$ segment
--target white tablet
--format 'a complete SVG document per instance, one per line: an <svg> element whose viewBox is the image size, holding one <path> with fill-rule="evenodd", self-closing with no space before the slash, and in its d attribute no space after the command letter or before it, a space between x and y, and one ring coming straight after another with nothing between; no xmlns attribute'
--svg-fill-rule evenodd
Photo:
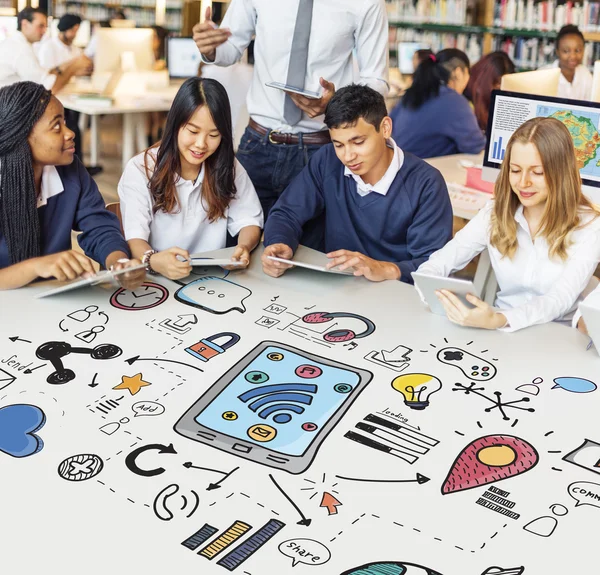
<svg viewBox="0 0 600 575"><path fill-rule="evenodd" d="M267 256L267 259L283 263L289 264L294 266L321 272L338 274L345 275L353 275L354 272L352 268L343 271L335 268L329 269L324 265L313 264L297 260L290 260L273 256Z"/></svg>
<svg viewBox="0 0 600 575"><path fill-rule="evenodd" d="M202 254L190 254L190 262L192 266L244 266L243 262L231 260L230 258L213 258L202 256Z"/></svg>
<svg viewBox="0 0 600 575"><path fill-rule="evenodd" d="M415 285L425 300L432 312L441 315L446 315L445 309L435 294L436 290L444 289L450 291L455 295L469 308L475 307L467 301L465 295L471 294L481 298L482 291L482 287L476 287L473 281L469 280L447 277L433 276L413 271L412 275Z"/></svg>
<svg viewBox="0 0 600 575"><path fill-rule="evenodd" d="M266 82L266 86L281 90L298 94L306 97L310 99L320 99L322 95L317 92L300 89L296 87L285 84L278 82Z"/></svg>
<svg viewBox="0 0 600 575"><path fill-rule="evenodd" d="M39 299L44 298L88 286L97 285L104 283L109 283L115 278L123 274L141 269L145 269L146 265L144 263L120 270L112 271L103 270L91 277L82 279L76 279L69 283L35 295L34 298Z"/></svg>

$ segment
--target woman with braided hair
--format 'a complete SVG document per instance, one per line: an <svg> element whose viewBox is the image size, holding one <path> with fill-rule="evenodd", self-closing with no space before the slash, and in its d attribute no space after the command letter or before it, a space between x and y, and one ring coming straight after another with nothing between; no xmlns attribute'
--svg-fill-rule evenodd
<svg viewBox="0 0 600 575"><path fill-rule="evenodd" d="M65 126L63 107L57 99L41 85L30 82L20 82L0 89L0 289L11 289L23 286L38 278L55 278L62 281L95 272L89 257L107 268L119 269L140 263L129 259L128 246L121 234L118 219L106 209L96 184L74 154L74 133ZM143 282L144 275L138 271L122 275L124 285L131 290ZM86 255L71 250L71 230L82 231L77 240Z"/></svg>

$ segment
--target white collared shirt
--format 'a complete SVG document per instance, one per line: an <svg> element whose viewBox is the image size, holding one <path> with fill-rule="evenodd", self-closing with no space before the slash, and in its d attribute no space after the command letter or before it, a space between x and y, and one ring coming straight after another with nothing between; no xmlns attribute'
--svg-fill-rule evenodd
<svg viewBox="0 0 600 575"><path fill-rule="evenodd" d="M180 179L175 183L179 202L179 209L174 213L152 212L153 205L148 186L149 181L144 166L144 152L129 160L118 186L125 239L142 239L148 242L154 249L159 251L173 247L179 247L192 253L196 253L225 248L228 231L234 237L246 226L256 226L263 227L263 212L253 185L241 164L235 159L235 183L237 191L236 195L227 208L225 217L210 223L201 196L204 175L204 163L196 182Z"/></svg>
<svg viewBox="0 0 600 575"><path fill-rule="evenodd" d="M390 138L386 142L388 147L394 150L392 160L385 173L381 179L373 185L364 182L361 176L354 174L346 165L344 168L344 175L353 178L357 184L356 191L362 198L372 192L385 196L389 190L397 174L403 165L404 159L404 153L396 144L394 140Z"/></svg>
<svg viewBox="0 0 600 575"><path fill-rule="evenodd" d="M47 89L51 89L55 82L56 76L50 73L41 66L34 52L33 47L21 32L17 31L0 43L0 87L9 85L23 81L31 81L44 85Z"/></svg>
<svg viewBox="0 0 600 575"><path fill-rule="evenodd" d="M331 82L338 88L357 82L368 85L384 95L388 92L388 23L384 0L314 0L306 75L304 86L306 90L323 92L319 82L320 76ZM309 132L325 129L322 116L311 119L304 113L299 123L293 127L286 124L284 118L284 92L264 85L272 81L286 83L299 0L232 0L220 27L231 29L232 35L227 41L216 49L215 65L228 66L239 60L248 45L255 36L253 81L247 99L248 112L252 119L265 127L286 132ZM353 50L356 56L360 77L355 78L353 63Z"/></svg>
<svg viewBox="0 0 600 575"><path fill-rule="evenodd" d="M503 330L514 331L533 325L557 320L570 321L573 314L600 258L600 217L594 220L586 226L571 233L571 243L565 261L557 257L550 259L548 255L548 246L545 238L537 236L533 242L521 205L516 213L518 249L512 259L502 256L490 243L490 222L494 204L493 199L443 248L432 255L429 260L420 266L418 271L429 275L446 276L468 264L475 256L487 248L500 290L495 304L507 318L508 326ZM588 213L581 217L584 223L592 219Z"/></svg>
<svg viewBox="0 0 600 575"><path fill-rule="evenodd" d="M47 204L48 199L61 193L65 190L61 179L55 166L44 166L42 173L42 178L40 195L37 199L37 209Z"/></svg>
<svg viewBox="0 0 600 575"><path fill-rule="evenodd" d="M40 44L38 54L38 59L41 66L46 69L50 70L72 60L77 57L82 53L81 49L73 45L69 46L65 45L57 36L43 40Z"/></svg>
<svg viewBox="0 0 600 575"><path fill-rule="evenodd" d="M584 65L578 65L575 71L573 82L569 82L561 73L559 77L559 81L557 97L562 98L582 100L590 100L592 92L593 77L589 70ZM559 61L555 60L550 67L555 68L559 68Z"/></svg>

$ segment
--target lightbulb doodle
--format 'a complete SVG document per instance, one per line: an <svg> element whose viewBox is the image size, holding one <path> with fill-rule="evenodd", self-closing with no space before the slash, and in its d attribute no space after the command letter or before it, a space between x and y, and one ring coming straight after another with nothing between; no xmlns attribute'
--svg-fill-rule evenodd
<svg viewBox="0 0 600 575"><path fill-rule="evenodd" d="M405 405L415 410L422 410L428 407L430 403L429 400L431 396L442 389L442 382L436 377L432 375L421 373L414 373L412 374L407 374L396 377L391 383L392 388L399 392L403 396Z"/></svg>
<svg viewBox="0 0 600 575"><path fill-rule="evenodd" d="M539 458L537 450L528 442L518 437L506 435L487 435L474 440L461 451L451 467L441 489L442 495L445 495L475 488L488 484L511 478L529 471L537 465Z"/></svg>

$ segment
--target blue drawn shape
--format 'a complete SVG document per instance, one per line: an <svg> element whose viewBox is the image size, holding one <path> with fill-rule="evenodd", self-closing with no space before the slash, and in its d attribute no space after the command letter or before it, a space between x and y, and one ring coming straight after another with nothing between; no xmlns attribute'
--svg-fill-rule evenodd
<svg viewBox="0 0 600 575"><path fill-rule="evenodd" d="M260 409L264 407L258 414L262 419L266 419L271 415L279 411L291 411L299 415L304 414L305 408L301 406L285 402L293 402L310 406L313 400L313 396L298 392L305 391L312 394L316 394L318 390L318 386L311 384L284 384L270 385L251 389L237 397L246 404L253 399L258 398L247 406L255 413ZM279 413L273 416L273 422L281 424L289 423L293 417L287 413Z"/></svg>
<svg viewBox="0 0 600 575"><path fill-rule="evenodd" d="M559 377L554 379L555 384L551 389L562 389L574 393L589 393L594 391L597 389L597 385L593 382L584 378L574 377Z"/></svg>
<svg viewBox="0 0 600 575"><path fill-rule="evenodd" d="M180 288L175 294L175 299L181 303L195 307L214 314L225 314L234 310L244 313L246 309L243 302L252 294L251 290L228 280L212 276L197 279Z"/></svg>
<svg viewBox="0 0 600 575"><path fill-rule="evenodd" d="M411 563L399 562L382 562L370 563L344 572L340 575L441 575L440 573L429 568L419 565Z"/></svg>
<svg viewBox="0 0 600 575"><path fill-rule="evenodd" d="M17 458L30 456L42 450L44 445L42 439L34 433L38 431L44 426L46 419L45 414L39 407L27 404L14 404L0 408L0 451Z"/></svg>

